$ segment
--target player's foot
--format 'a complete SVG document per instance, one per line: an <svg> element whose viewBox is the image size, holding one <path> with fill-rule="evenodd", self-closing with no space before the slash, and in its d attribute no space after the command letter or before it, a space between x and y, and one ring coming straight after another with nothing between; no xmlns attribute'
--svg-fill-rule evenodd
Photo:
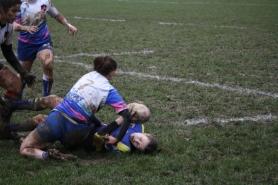
<svg viewBox="0 0 278 185"><path fill-rule="evenodd" d="M1 111L0 112L1 116L3 116L8 117L12 115L15 110L14 109L12 105L12 104L8 98L6 98L2 95L0 95L0 101L1 109L0 107Z"/></svg>
<svg viewBox="0 0 278 185"><path fill-rule="evenodd" d="M1 121L0 122L0 137L1 139L1 134L5 133L6 132L5 129L6 123L5 123Z"/></svg>
<svg viewBox="0 0 278 185"><path fill-rule="evenodd" d="M4 95L0 95L0 102L1 106L6 107L11 107L11 105L10 101L6 98L5 99Z"/></svg>
<svg viewBox="0 0 278 185"><path fill-rule="evenodd" d="M7 131L0 133L0 140L6 139L7 140L19 141L21 138L25 138L27 136L18 133L16 132L5 132Z"/></svg>
<svg viewBox="0 0 278 185"><path fill-rule="evenodd" d="M26 136L22 134L15 132L10 132L7 139L12 140L16 142L21 141L19 140L26 137Z"/></svg>
<svg viewBox="0 0 278 185"><path fill-rule="evenodd" d="M55 149L50 149L46 152L48 153L48 157L53 159L64 160L76 160L78 157L71 154L64 154Z"/></svg>

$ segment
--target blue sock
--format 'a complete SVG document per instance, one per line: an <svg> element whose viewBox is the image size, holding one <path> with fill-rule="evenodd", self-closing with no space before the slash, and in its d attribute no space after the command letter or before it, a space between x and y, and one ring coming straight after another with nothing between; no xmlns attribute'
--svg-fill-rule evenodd
<svg viewBox="0 0 278 185"><path fill-rule="evenodd" d="M20 100L22 100L23 94L24 89L26 85L26 82L23 82L22 85L22 87L20 95Z"/></svg>
<svg viewBox="0 0 278 185"><path fill-rule="evenodd" d="M42 154L42 158L45 160L48 160L49 159L48 154L45 150Z"/></svg>
<svg viewBox="0 0 278 185"><path fill-rule="evenodd" d="M44 96L46 96L50 95L51 90L53 82L53 79L43 79L43 84L44 92Z"/></svg>

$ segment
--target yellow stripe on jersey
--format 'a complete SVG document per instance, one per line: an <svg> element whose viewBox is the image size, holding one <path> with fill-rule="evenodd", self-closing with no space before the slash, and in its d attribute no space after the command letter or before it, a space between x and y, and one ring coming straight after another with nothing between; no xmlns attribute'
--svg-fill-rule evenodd
<svg viewBox="0 0 278 185"><path fill-rule="evenodd" d="M104 142L103 138L97 133L94 134L93 142L93 146L95 146L96 150L97 151L101 151L102 147L102 146Z"/></svg>
<svg viewBox="0 0 278 185"><path fill-rule="evenodd" d="M117 142L116 149L117 147L120 151L125 152L130 152L130 148L121 142L119 142L118 144Z"/></svg>

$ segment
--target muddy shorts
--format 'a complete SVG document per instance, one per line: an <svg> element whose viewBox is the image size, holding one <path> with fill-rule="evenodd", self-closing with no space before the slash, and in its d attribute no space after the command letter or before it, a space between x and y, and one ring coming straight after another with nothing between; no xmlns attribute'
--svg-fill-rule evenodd
<svg viewBox="0 0 278 185"><path fill-rule="evenodd" d="M41 51L41 50L48 49L52 51L53 51L53 49L52 42L50 41L46 42L42 44L30 44L22 42L19 39L18 41L18 45L17 49L18 55L18 60L23 61L28 61L36 59L37 53Z"/></svg>
<svg viewBox="0 0 278 185"><path fill-rule="evenodd" d="M64 116L58 111L53 111L46 119L44 122L39 123L39 124L36 129L41 138L50 143L54 143L55 141L59 141L66 146L73 146L77 145L83 141L88 135L90 131L90 127L86 124L77 124L73 122Z"/></svg>

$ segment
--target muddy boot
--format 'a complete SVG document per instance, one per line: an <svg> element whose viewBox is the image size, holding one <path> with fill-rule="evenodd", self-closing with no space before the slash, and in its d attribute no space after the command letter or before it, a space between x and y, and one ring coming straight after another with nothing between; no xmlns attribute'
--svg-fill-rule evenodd
<svg viewBox="0 0 278 185"><path fill-rule="evenodd" d="M6 132L5 129L6 123L2 122L0 122L0 139L4 139L8 137Z"/></svg>
<svg viewBox="0 0 278 185"><path fill-rule="evenodd" d="M64 160L65 161L70 160L74 160L78 159L78 157L71 154L64 154L55 149L49 149L47 152L49 158L52 159Z"/></svg>
<svg viewBox="0 0 278 185"><path fill-rule="evenodd" d="M12 104L8 98L7 97L6 99L4 95L0 95L0 104L3 108L4 107L8 109L12 109Z"/></svg>
<svg viewBox="0 0 278 185"><path fill-rule="evenodd" d="M10 132L5 130L6 125L10 123L12 114L15 110L11 108L8 106L0 106L0 139L3 139L14 140L18 141L21 138L26 136L24 135L22 135L16 132Z"/></svg>
<svg viewBox="0 0 278 185"><path fill-rule="evenodd" d="M22 134L15 132L9 132L9 133L6 139L10 140L19 141L21 140L19 139L26 138L26 136Z"/></svg>
<svg viewBox="0 0 278 185"><path fill-rule="evenodd" d="M6 107L0 106L0 122L9 123L10 123L11 117L13 113L15 110L8 107Z"/></svg>
<svg viewBox="0 0 278 185"><path fill-rule="evenodd" d="M5 123L1 121L0 122L0 140L5 139L11 140L18 141L22 138L25 138L25 135L18 134L17 132L9 132L5 130L6 123Z"/></svg>

